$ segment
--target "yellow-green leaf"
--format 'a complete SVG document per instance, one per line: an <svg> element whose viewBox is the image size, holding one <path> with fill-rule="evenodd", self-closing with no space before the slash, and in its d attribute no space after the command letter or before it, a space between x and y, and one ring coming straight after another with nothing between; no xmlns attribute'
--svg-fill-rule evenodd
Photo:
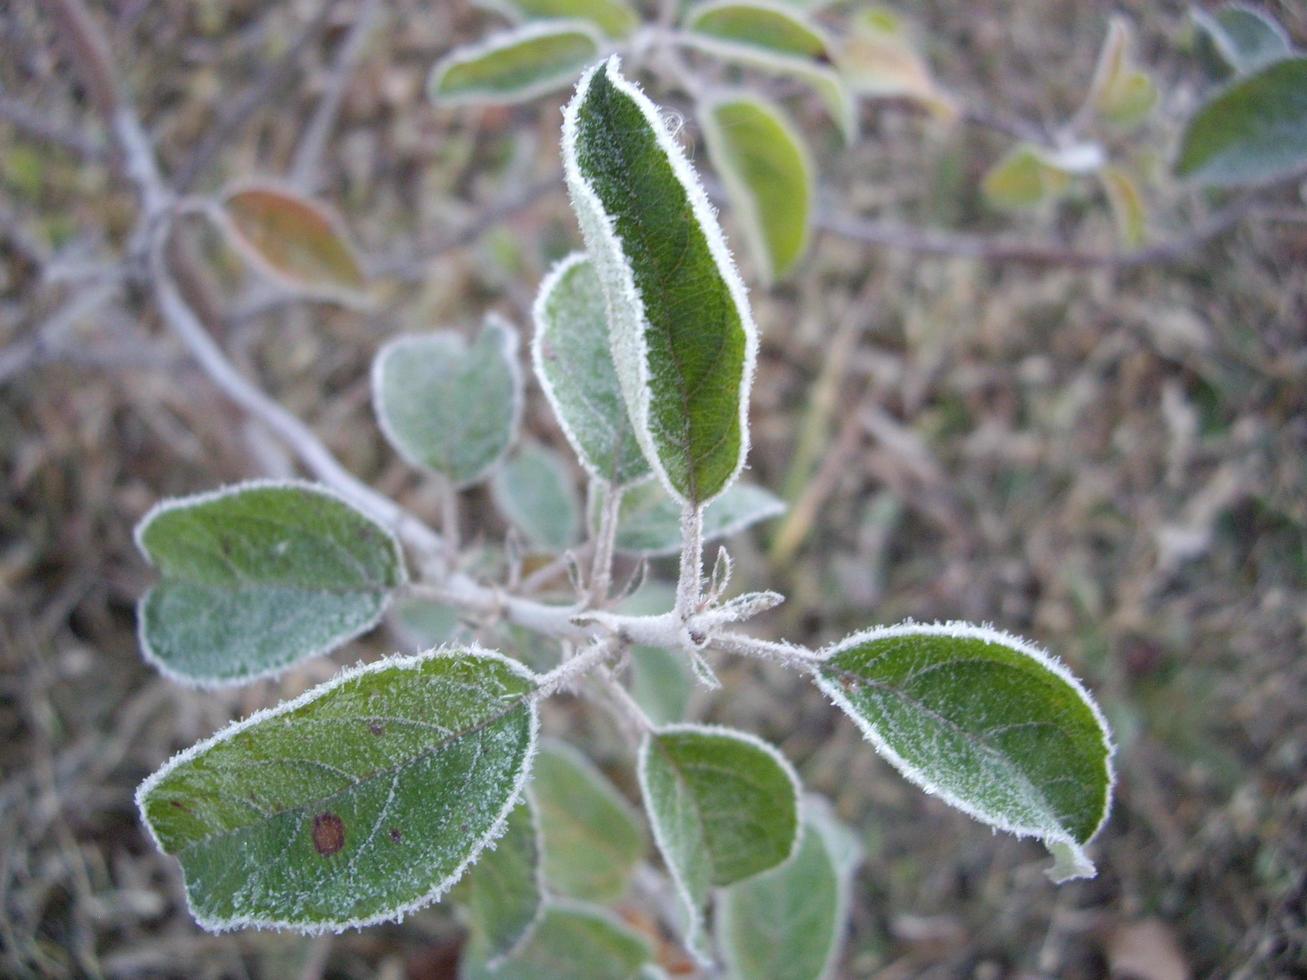
<svg viewBox="0 0 1307 980"><path fill-rule="evenodd" d="M600 56L605 44L603 37L591 23L581 20L549 20L529 23L519 28L493 35L478 44L461 47L450 52L433 67L427 88L435 102L459 104L506 104L526 101L565 87Z"/></svg>
<svg viewBox="0 0 1307 980"><path fill-rule="evenodd" d="M1139 247L1146 237L1147 225L1147 213L1138 186L1130 175L1120 167L1106 166L1099 174L1117 229L1120 241L1127 248Z"/></svg>
<svg viewBox="0 0 1307 980"><path fill-rule="evenodd" d="M894 97L909 98L919 102L945 123L953 121L958 115L957 104L937 84L926 61L897 17L879 8L871 8L860 12L852 18L847 36L837 58L840 73L848 87L857 95L879 98Z"/></svg>
<svg viewBox="0 0 1307 980"><path fill-rule="evenodd" d="M1127 128L1139 125L1156 104L1158 96L1156 88L1150 77L1133 64L1134 35L1128 21L1121 17L1115 16L1110 19L1108 33L1101 51L1091 86L1088 103L1101 118L1117 126Z"/></svg>
<svg viewBox="0 0 1307 980"><path fill-rule="evenodd" d="M593 23L612 39L626 38L639 24L638 13L624 0L476 0L478 5L497 11L512 20L527 20L576 19Z"/></svg>

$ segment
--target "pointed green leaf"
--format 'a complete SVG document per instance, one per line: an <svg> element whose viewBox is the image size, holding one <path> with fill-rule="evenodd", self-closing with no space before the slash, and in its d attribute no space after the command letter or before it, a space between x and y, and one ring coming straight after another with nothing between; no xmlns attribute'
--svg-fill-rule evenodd
<svg viewBox="0 0 1307 980"><path fill-rule="evenodd" d="M136 803L158 847L181 862L190 910L201 926L216 931L256 925L316 933L395 919L440 897L499 833L528 775L537 730L533 674L498 654L473 649L386 660L355 668L285 704L257 713L174 757L140 786Z"/></svg>
<svg viewBox="0 0 1307 980"><path fill-rule="evenodd" d="M519 429L522 406L522 382L517 360L517 333L500 316L487 316L481 335L469 348L461 335L451 331L402 336L387 343L377 354L372 369L372 391L375 412L386 438L407 462L442 474L458 489L483 481L506 453Z"/></svg>
<svg viewBox="0 0 1307 980"><path fill-rule="evenodd" d="M453 893L453 897L466 911L476 942L491 963L511 955L525 943L544 911L544 891L541 870L542 855L536 819L528 792L509 814L502 837L485 849Z"/></svg>
<svg viewBox="0 0 1307 980"><path fill-rule="evenodd" d="M362 266L339 217L322 205L278 184L245 184L225 194L220 211L229 241L258 269L291 289L357 305L364 304L366 281Z"/></svg>
<svg viewBox="0 0 1307 980"><path fill-rule="evenodd" d="M633 646L630 651L629 688L632 696L655 724L670 724L685 720L695 681L689 659L683 652L648 646ZM652 582L618 605L618 611L630 615L655 615L664 613L674 607L675 591L671 585L661 582Z"/></svg>
<svg viewBox="0 0 1307 980"><path fill-rule="evenodd" d="M645 854L646 842L640 819L629 802L587 758L567 744L551 740L544 745L536 761L532 791L537 804L544 845L546 880L553 891L578 899L607 903L618 901L625 895L635 867Z"/></svg>
<svg viewBox="0 0 1307 980"><path fill-rule="evenodd" d="M574 19L592 22L611 38L618 39L627 37L639 24L639 17L635 10L623 0L477 0L479 5L496 11L515 21L526 20Z"/></svg>
<svg viewBox="0 0 1307 980"><path fill-rule="evenodd" d="M829 820L807 815L800 846L789 862L719 893L716 904L716 933L730 976L736 980L823 980L833 975L847 923L849 881L854 866L837 858L839 844L831 838L838 830L829 826Z"/></svg>
<svg viewBox="0 0 1307 980"><path fill-rule="evenodd" d="M434 101L447 104L506 104L526 101L566 87L585 67L594 63L601 55L605 42L595 27L585 20L550 20L530 23L519 28L493 35L480 43L454 49L433 66L427 90Z"/></svg>
<svg viewBox="0 0 1307 980"><path fill-rule="evenodd" d="M1291 45L1288 36L1276 21L1255 8L1231 5L1209 13L1197 8L1190 10L1198 32L1196 52L1211 78L1223 80L1234 74L1245 74L1291 54Z"/></svg>
<svg viewBox="0 0 1307 980"><path fill-rule="evenodd" d="M782 863L793 853L798 837L798 781L787 761L772 747L745 733L722 728L682 724L660 728L646 736L641 746L638 773L646 809L658 848L678 888L687 918L687 945L701 960L709 957L701 913L711 888L734 884Z"/></svg>
<svg viewBox="0 0 1307 980"><path fill-rule="evenodd" d="M829 61L829 45L821 31L792 6L760 0L711 0L692 8L686 18L686 29L714 38L746 44L785 55Z"/></svg>
<svg viewBox="0 0 1307 980"><path fill-rule="evenodd" d="M1176 166L1177 174L1211 186L1234 186L1264 182L1288 175L1307 164L1307 55L1275 62L1250 74L1242 76L1202 105L1186 125Z"/></svg>
<svg viewBox="0 0 1307 980"><path fill-rule="evenodd" d="M654 557L673 555L680 551L679 507L657 483L650 482L626 489L619 510L619 527L615 545L619 552ZM751 484L737 483L706 507L703 517L703 538L706 543L736 534L759 522L776 517L786 511L784 502L768 490ZM592 502L590 520L593 527L597 521L597 510Z"/></svg>
<svg viewBox="0 0 1307 980"><path fill-rule="evenodd" d="M909 780L975 818L1001 830L1042 839L1059 860L1051 872L1056 881L1095 874L1083 850L1107 818L1113 780L1107 725L1094 702L1076 679L1046 653L1021 640L995 630L963 624L908 624L856 633L835 646L817 671L818 686L853 719L881 754Z"/></svg>
<svg viewBox="0 0 1307 980"><path fill-rule="evenodd" d="M703 188L654 105L621 75L616 57L585 73L564 116L563 157L573 201L605 298L614 362L634 428L646 456L668 490L687 503L703 505L727 489L741 470L748 448L747 409L757 342L746 294Z"/></svg>
<svg viewBox="0 0 1307 980"><path fill-rule="evenodd" d="M770 283L784 277L802 257L809 242L813 196L813 167L805 140L779 107L755 97L745 96L718 98L704 106L700 117L710 160L721 175L733 205L746 229L746 237L765 281Z"/></svg>
<svg viewBox="0 0 1307 980"><path fill-rule="evenodd" d="M586 253L576 252L557 263L541 285L534 307L535 331L532 348L534 371L565 435L587 472L593 477L619 487L644 480L651 472L631 423L612 357L602 286Z"/></svg>
<svg viewBox="0 0 1307 980"><path fill-rule="evenodd" d="M1128 128L1141 123L1157 102L1157 91L1150 77L1135 66L1133 60L1134 33L1125 17L1115 16L1110 19L1108 33L1101 51L1088 96L1088 103L1101 118L1117 126Z"/></svg>
<svg viewBox="0 0 1307 980"><path fill-rule="evenodd" d="M137 525L136 542L143 555L158 569L162 581L143 597L138 612L139 635L145 659L180 683L203 686L235 684L278 673L302 659L331 651L373 627L384 612L391 592L407 578L398 545L390 533L325 488L305 483L252 481L216 492L162 502Z"/></svg>
<svg viewBox="0 0 1307 980"><path fill-rule="evenodd" d="M1120 167L1108 166L1103 169L1099 175L1113 215L1121 242L1126 248L1135 248L1143 244L1147 231L1147 213L1137 185L1131 176Z"/></svg>
<svg viewBox="0 0 1307 980"><path fill-rule="evenodd" d="M633 980L653 955L647 940L604 909L580 903L553 900L546 905L543 915L524 947L492 968L484 945L474 940L466 949L459 973L461 980Z"/></svg>
<svg viewBox="0 0 1307 980"><path fill-rule="evenodd" d="M1073 175L1095 173L1104 163L1103 151L1095 144L1083 144L1058 150L1022 142L1011 149L985 176L982 183L982 191L991 204L999 208L1014 209L1033 207L1061 196L1070 188Z"/></svg>
<svg viewBox="0 0 1307 980"><path fill-rule="evenodd" d="M523 534L529 543L540 548L562 551L576 543L581 532L581 509L573 476L566 463L557 453L537 443L527 443L494 474L491 484L492 495L498 508Z"/></svg>

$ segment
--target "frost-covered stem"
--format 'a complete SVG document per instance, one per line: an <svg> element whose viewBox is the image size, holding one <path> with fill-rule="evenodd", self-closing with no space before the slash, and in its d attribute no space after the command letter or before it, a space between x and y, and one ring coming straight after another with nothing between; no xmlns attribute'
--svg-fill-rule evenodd
<svg viewBox="0 0 1307 980"><path fill-rule="evenodd" d="M595 673L612 699L622 713L633 721L642 733L652 731L656 726L640 705L606 665L601 665L596 668Z"/></svg>
<svg viewBox="0 0 1307 980"><path fill-rule="evenodd" d="M772 661L797 670L810 670L815 665L821 662L821 656L808 648L786 642L768 641L733 633L721 633L713 636L709 645L714 649L727 653Z"/></svg>
<svg viewBox="0 0 1307 980"><path fill-rule="evenodd" d="M676 611L683 622L689 620L698 610L702 595L703 507L687 501L683 507L681 519L681 546L680 567L676 598Z"/></svg>
<svg viewBox="0 0 1307 980"><path fill-rule="evenodd" d="M589 604L593 606L602 606L607 600L610 589L615 546L623 488L604 481L595 481L595 487L600 496L599 524L593 539L594 550L588 594Z"/></svg>
<svg viewBox="0 0 1307 980"><path fill-rule="evenodd" d="M615 655L623 645L619 638L610 637L600 640L567 660L551 671L542 676L536 690L536 697L543 698L550 696L580 677L590 672L601 668L604 661Z"/></svg>

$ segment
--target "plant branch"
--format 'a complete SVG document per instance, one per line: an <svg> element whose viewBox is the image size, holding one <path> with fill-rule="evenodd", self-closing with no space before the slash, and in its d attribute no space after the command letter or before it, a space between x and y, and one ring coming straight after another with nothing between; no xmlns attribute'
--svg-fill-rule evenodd
<svg viewBox="0 0 1307 980"><path fill-rule="evenodd" d="M588 593L589 605L602 607L606 603L611 587L611 579L621 500L623 496L623 488L604 481L595 481L595 486L600 496L599 523L593 539L593 555Z"/></svg>
<svg viewBox="0 0 1307 980"><path fill-rule="evenodd" d="M687 501L683 506L681 521L681 550L679 574L676 597L676 611L683 622L688 622L698 610L702 596L703 507Z"/></svg>
<svg viewBox="0 0 1307 980"><path fill-rule="evenodd" d="M95 162L103 161L108 157L107 148L101 140L80 130L60 124L42 112L14 99L0 95L0 120L11 125L25 135L67 151L84 160Z"/></svg>

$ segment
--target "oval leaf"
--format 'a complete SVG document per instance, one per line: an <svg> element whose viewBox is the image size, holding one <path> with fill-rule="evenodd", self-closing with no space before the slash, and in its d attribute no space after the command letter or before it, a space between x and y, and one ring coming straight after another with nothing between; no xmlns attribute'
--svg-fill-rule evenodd
<svg viewBox="0 0 1307 980"><path fill-rule="evenodd" d="M388 440L408 463L443 474L457 489L481 482L502 459L516 436L522 411L522 382L517 361L517 333L501 317L489 316L477 341L469 347L460 334L450 331L399 337L387 343L375 357L372 373L372 390L375 413Z"/></svg>
<svg viewBox="0 0 1307 980"><path fill-rule="evenodd" d="M681 148L676 144L654 105L622 76L615 57L585 73L565 113L563 150L568 186L605 298L613 357L634 428L646 456L667 489L687 504L703 505L727 489L741 470L748 448L747 410L757 339L744 288L726 246L715 215Z"/></svg>
<svg viewBox="0 0 1307 980"><path fill-rule="evenodd" d="M547 905L541 919L523 948L509 958L491 966L485 948L474 940L465 951L459 974L461 980L632 980L653 955L648 941L604 909L584 904L554 900Z"/></svg>
<svg viewBox="0 0 1307 980"><path fill-rule="evenodd" d="M877 98L910 98L922 104L944 122L952 122L958 115L957 105L936 83L927 63L897 17L882 8L858 11L851 21L848 35L840 49L837 61L842 79L855 94Z"/></svg>
<svg viewBox="0 0 1307 980"><path fill-rule="evenodd" d="M294 700L234 724L173 758L139 787L136 803L158 847L181 862L190 910L201 926L216 931L256 925L316 933L395 919L440 897L499 833L527 778L537 730L533 677L523 667L499 655L478 649L385 660L350 670Z"/></svg>
<svg viewBox="0 0 1307 980"><path fill-rule="evenodd" d="M497 11L512 20L576 19L593 23L612 39L626 38L639 24L639 17L633 8L622 0L477 0L479 5Z"/></svg>
<svg viewBox="0 0 1307 980"><path fill-rule="evenodd" d="M646 736L640 748L638 776L655 840L681 896L688 922L687 944L696 957L709 958L701 911L712 887L731 885L783 863L793 853L798 837L798 780L788 762L772 747L743 732L706 726L678 725L657 729Z"/></svg>
<svg viewBox="0 0 1307 980"><path fill-rule="evenodd" d="M752 96L720 98L706 105L701 114L702 129L711 161L721 175L733 205L746 229L746 236L765 281L770 283L784 277L802 257L809 242L813 196L813 168L805 141L779 108Z"/></svg>
<svg viewBox="0 0 1307 980"><path fill-rule="evenodd" d="M602 37L590 23L581 20L549 21L529 24L514 30L495 34L478 44L456 48L434 65L428 84L428 92L435 102L458 104L508 104L526 101L563 88L587 66L593 64L605 46Z"/></svg>
<svg viewBox="0 0 1307 980"><path fill-rule="evenodd" d="M1251 7L1227 6L1211 13L1195 8L1190 11L1198 31L1197 53L1209 75L1217 79L1224 79L1233 74L1247 73L1291 53L1290 40L1281 26L1267 15Z"/></svg>
<svg viewBox="0 0 1307 980"><path fill-rule="evenodd" d="M723 40L747 44L786 55L829 61L828 44L821 31L793 7L761 0L715 0L692 8L686 19L686 27L691 31Z"/></svg>
<svg viewBox="0 0 1307 980"><path fill-rule="evenodd" d="M293 290L357 304L367 301L361 294L367 283L361 264L340 219L323 205L277 185L246 185L228 192L222 202L223 227L231 243L262 272Z"/></svg>
<svg viewBox="0 0 1307 980"><path fill-rule="evenodd" d="M903 625L856 634L835 645L817 671L818 686L853 719L881 754L910 781L983 822L1016 835L1040 838L1059 859L1051 873L1056 880L1095 874L1083 850L1107 818L1113 780L1107 725L1094 702L1071 673L1042 651L1008 634L966 624Z"/></svg>
<svg viewBox="0 0 1307 980"><path fill-rule="evenodd" d="M1300 56L1279 61L1239 78L1200 107L1185 128L1176 165L1177 174L1211 186L1234 186L1264 182L1288 175L1307 163L1307 57Z"/></svg>
<svg viewBox="0 0 1307 980"><path fill-rule="evenodd" d="M1089 106L1104 120L1121 127L1132 127L1143 121L1157 102L1157 90L1147 74L1137 69L1133 62L1134 34L1126 18L1115 16L1110 19L1108 33L1101 51L1087 101Z"/></svg>
<svg viewBox="0 0 1307 980"><path fill-rule="evenodd" d="M679 552L681 543L678 506L657 483L645 483L625 490L620 506L616 549L621 552L651 557L669 556ZM703 518L703 539L706 543L738 533L757 523L778 516L786 511L784 501L766 489L750 484L737 483L705 508ZM596 525L598 513L592 501L591 526Z"/></svg>
<svg viewBox="0 0 1307 980"><path fill-rule="evenodd" d="M629 802L584 755L564 743L553 741L544 744L536 761L532 789L539 811L544 847L546 880L555 892L578 899L607 903L617 902L625 895L635 868L646 852L645 836L638 816Z"/></svg>
<svg viewBox="0 0 1307 980"><path fill-rule="evenodd" d="M581 510L572 473L558 454L540 444L528 443L495 472L491 484L492 495L499 510L525 537L532 546L562 552L579 540L582 522Z"/></svg>
<svg viewBox="0 0 1307 980"><path fill-rule="evenodd" d="M535 332L532 347L534 371L564 433L588 474L617 487L643 481L651 472L632 426L612 358L602 288L594 267L585 253L576 252L557 263L542 283L534 305Z"/></svg>
<svg viewBox="0 0 1307 980"><path fill-rule="evenodd" d="M325 488L305 483L252 481L219 491L160 503L136 527L136 542L143 555L158 569L163 580L143 597L137 614L143 656L165 674L184 684L209 686L243 683L279 672L304 658L327 653L372 628L383 614L393 590L407 579L399 546L388 531Z"/></svg>
<svg viewBox="0 0 1307 980"><path fill-rule="evenodd" d="M731 977L741 980L822 980L833 975L846 925L849 883L854 864L838 859L838 843L830 838L842 828L830 828L826 819L807 816L802 840L794 856L781 866L720 892L716 904L716 935Z"/></svg>
<svg viewBox="0 0 1307 980"><path fill-rule="evenodd" d="M476 941L492 964L510 955L524 944L543 913L544 892L542 874L542 849L534 810L528 793L509 814L502 837L485 850L454 892L454 897L466 911Z"/></svg>

